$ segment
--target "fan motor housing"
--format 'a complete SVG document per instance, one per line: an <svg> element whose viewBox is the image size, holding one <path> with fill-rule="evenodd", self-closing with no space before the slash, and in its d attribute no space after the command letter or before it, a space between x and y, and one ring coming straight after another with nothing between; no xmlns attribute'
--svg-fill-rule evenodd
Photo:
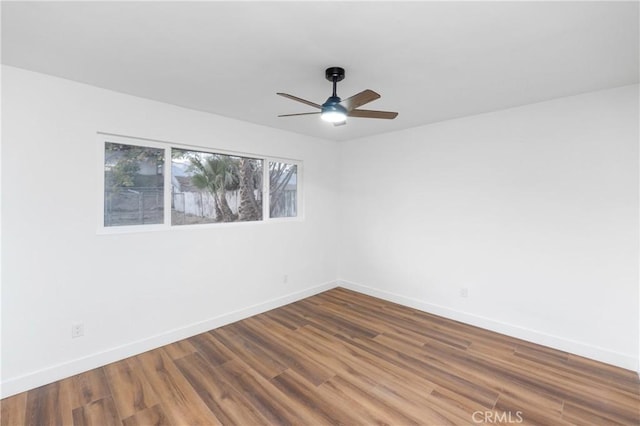
<svg viewBox="0 0 640 426"><path fill-rule="evenodd" d="M339 67L329 67L331 68L327 68L325 72L325 76L327 80L333 82L335 77L335 81L341 81L344 79L345 75L345 71L343 68Z"/></svg>

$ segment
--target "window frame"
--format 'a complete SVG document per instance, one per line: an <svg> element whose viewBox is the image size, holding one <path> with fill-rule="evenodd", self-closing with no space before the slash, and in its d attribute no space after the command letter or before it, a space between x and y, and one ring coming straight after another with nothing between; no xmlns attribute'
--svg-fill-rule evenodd
<svg viewBox="0 0 640 426"><path fill-rule="evenodd" d="M119 135L110 133L98 132L97 137L98 141L97 146L98 153L97 158L99 175L98 180L98 199L97 234L114 234L199 229L211 229L238 226L259 226L270 223L291 222L304 221L303 161L295 159L228 150L202 146L170 142L137 137ZM262 211L262 220L252 221L216 222L197 224L171 225L172 177L172 149L190 150L199 152L249 158L262 161L262 192L263 196ZM105 149L107 143L113 143L159 149L164 149L163 176L163 222L158 224L123 225L105 226L105 163ZM277 162L291 164L297 167L296 205L297 215L292 217L283 217L271 218L269 213L270 199L269 162Z"/></svg>

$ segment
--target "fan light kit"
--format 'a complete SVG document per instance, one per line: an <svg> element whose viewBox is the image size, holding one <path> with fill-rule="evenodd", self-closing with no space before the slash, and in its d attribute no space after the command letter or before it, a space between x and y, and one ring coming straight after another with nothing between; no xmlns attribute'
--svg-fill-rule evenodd
<svg viewBox="0 0 640 426"><path fill-rule="evenodd" d="M332 123L338 123L346 121L347 113L346 109L339 104L339 97L337 101L332 101L333 103L328 101L322 105L321 118L325 121Z"/></svg>
<svg viewBox="0 0 640 426"><path fill-rule="evenodd" d="M344 100L337 96L337 82L342 81L345 76L345 72L343 68L337 67L331 67L326 69L325 74L326 79L332 82L333 86L333 93L322 105L291 95L284 93L277 93L277 95L320 109L320 112L288 114L279 115L279 117L284 117L308 115L319 115L323 120L334 124L334 126L338 126L346 124L347 117L375 118L380 119L394 119L398 114L397 112L366 110L356 109L360 106L380 98L380 95L372 90L367 89L351 97Z"/></svg>

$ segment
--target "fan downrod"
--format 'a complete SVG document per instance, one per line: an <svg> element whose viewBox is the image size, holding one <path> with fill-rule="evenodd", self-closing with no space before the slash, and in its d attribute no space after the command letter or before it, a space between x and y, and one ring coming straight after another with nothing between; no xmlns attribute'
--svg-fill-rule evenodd
<svg viewBox="0 0 640 426"><path fill-rule="evenodd" d="M331 82L338 82L343 80L345 76L345 71L343 68L339 67L331 67L326 69L325 74L326 79Z"/></svg>

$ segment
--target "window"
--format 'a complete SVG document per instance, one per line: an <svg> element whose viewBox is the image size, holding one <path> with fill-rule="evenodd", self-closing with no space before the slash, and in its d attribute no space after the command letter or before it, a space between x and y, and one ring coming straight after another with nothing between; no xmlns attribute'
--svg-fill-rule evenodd
<svg viewBox="0 0 640 426"><path fill-rule="evenodd" d="M100 228L124 231L162 229L173 227L198 226L234 222L262 222L276 220L289 220L300 217L300 162L244 154L225 152L165 143L106 135L99 136L103 167L101 183L102 188Z"/></svg>
<svg viewBox="0 0 640 426"><path fill-rule="evenodd" d="M269 178L270 198L269 217L273 218L288 217L293 217L297 216L297 165L281 162L273 162L269 161Z"/></svg>
<svg viewBox="0 0 640 426"><path fill-rule="evenodd" d="M255 221L262 220L262 195L263 161L259 159L179 149L172 149L172 225L196 224L218 222Z"/></svg>
<svg viewBox="0 0 640 426"><path fill-rule="evenodd" d="M120 226L164 223L164 181L163 174L164 150L155 148L106 142L104 153L104 226Z"/></svg>

